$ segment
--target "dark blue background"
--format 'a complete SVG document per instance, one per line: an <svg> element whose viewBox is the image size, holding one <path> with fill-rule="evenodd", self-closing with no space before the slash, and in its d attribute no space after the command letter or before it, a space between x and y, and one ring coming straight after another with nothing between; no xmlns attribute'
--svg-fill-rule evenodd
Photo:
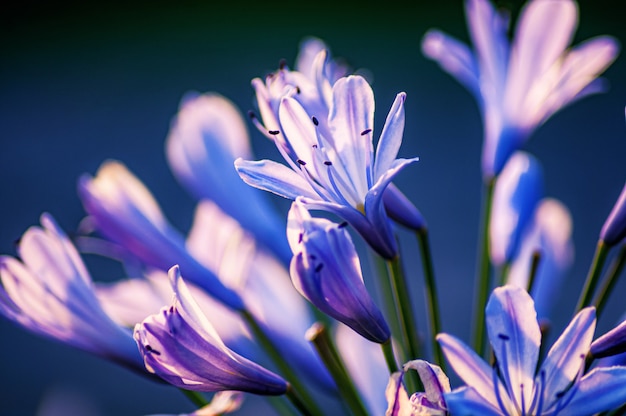
<svg viewBox="0 0 626 416"><path fill-rule="evenodd" d="M177 184L166 166L163 149L169 123L186 91L216 91L231 98L244 112L254 107L250 80L275 69L282 57L292 64L300 39L311 34L326 39L335 55L345 57L354 68L365 68L372 74L377 103L378 132L397 91L407 91L406 127L401 157L419 156L422 160L402 173L397 182L428 219L441 296L444 329L468 339L479 213L481 122L475 102L463 88L420 53L420 39L428 28L437 27L462 39L468 39L461 2L401 6L390 0L380 4L357 2L246 3L231 0L218 7L199 2L135 2L131 5L110 3L27 2L9 7L1 16L0 107L0 253L14 254L13 242L45 211L52 213L67 231L74 230L84 213L75 192L77 177L84 172L94 173L104 158L120 159L149 186L171 222L185 232L190 225L193 201ZM590 261L600 228L626 180L626 128L623 116L626 99L626 62L621 56L606 73L612 87L608 93L591 97L562 111L538 130L527 147L544 163L547 195L563 200L573 214L576 259L562 297L555 300L562 313L553 324L560 330L570 315ZM0 318L0 415L33 415L49 394L76 394L89 403L98 415L129 415L190 411L190 406L178 391L149 382L102 360L26 332ZM606 1L582 5L576 42L601 34L612 34L626 44L623 10ZM599 330L606 330L626 309L624 298L626 283L619 283ZM268 141L250 128L257 157L278 157ZM118 270L90 264L95 280L123 278ZM410 236L403 235L405 257L413 259L416 248ZM288 202L275 198L278 209L286 213ZM408 261L408 270L419 270L419 264ZM517 11L520 2L505 2ZM415 311L424 314L418 301Z"/></svg>

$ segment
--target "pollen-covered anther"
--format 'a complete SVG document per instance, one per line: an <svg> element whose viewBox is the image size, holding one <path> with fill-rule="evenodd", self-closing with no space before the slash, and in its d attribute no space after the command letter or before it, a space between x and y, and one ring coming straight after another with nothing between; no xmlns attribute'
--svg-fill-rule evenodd
<svg viewBox="0 0 626 416"><path fill-rule="evenodd" d="M361 132L361 136L362 136L366 135L372 131L372 129L366 129Z"/></svg>

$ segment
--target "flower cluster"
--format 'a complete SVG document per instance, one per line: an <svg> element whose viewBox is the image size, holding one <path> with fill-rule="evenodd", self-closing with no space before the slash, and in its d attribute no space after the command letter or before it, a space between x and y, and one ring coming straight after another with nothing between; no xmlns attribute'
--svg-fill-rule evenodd
<svg viewBox="0 0 626 416"><path fill-rule="evenodd" d="M41 216L41 226L28 229L17 244L17 255L0 257L0 314L28 330L97 355L184 391L198 409L192 415L215 415L236 412L249 394L266 396L278 414L431 415L591 415L626 408L626 326L624 322L596 339L595 325L626 261L626 185L599 233L596 253L570 323L545 352L555 300L573 258L572 219L565 204L544 194L544 174L539 157L521 149L534 130L564 106L604 87L599 76L617 56L618 44L606 35L569 48L579 14L573 0L532 0L522 9L512 41L507 37L508 17L486 0L466 0L466 10L473 49L437 30L426 32L422 51L467 87L477 98L483 119L484 211L479 246L472 346L443 329L427 224L419 210L392 181L398 173L419 161L417 157L399 158L405 123L407 93L398 91L381 126L374 125L375 93L367 79L336 59L322 40L313 38L303 41L293 70L285 63L267 77L252 80L257 109L250 112L252 124L275 145L283 161L254 160L244 119L233 103L217 93L188 94L183 99L166 140L166 157L177 180L198 201L192 226L187 235L173 227L147 187L120 161L106 160L94 175L84 174L79 180L78 193L87 215L70 239L47 212ZM416 236L424 271L423 297L410 284L397 234L408 230ZM129 273L127 280L104 284L92 281L81 253L112 257ZM418 332L413 305L425 298L428 330ZM261 189L293 201L289 213L279 213ZM361 265L364 255L370 255L371 277Z"/></svg>

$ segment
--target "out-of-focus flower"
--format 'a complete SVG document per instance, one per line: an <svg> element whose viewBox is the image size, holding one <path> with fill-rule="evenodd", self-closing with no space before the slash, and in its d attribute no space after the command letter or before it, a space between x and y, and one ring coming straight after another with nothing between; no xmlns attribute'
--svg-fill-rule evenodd
<svg viewBox="0 0 626 416"><path fill-rule="evenodd" d="M232 413L239 410L244 399L243 393L236 391L217 391L214 395L209 404L191 413L176 415L179 416L220 416L224 414ZM150 415L153 416L175 416L173 415Z"/></svg>
<svg viewBox="0 0 626 416"><path fill-rule="evenodd" d="M173 266L169 273L174 294L173 305L165 307L158 313L147 318L135 327L134 334L147 370L180 388L206 392L233 390L265 395L280 395L286 392L288 385L281 377L230 350L223 342L209 321L202 313L181 277L179 266Z"/></svg>
<svg viewBox="0 0 626 416"><path fill-rule="evenodd" d="M601 229L600 238L605 244L612 246L617 244L626 238L626 183L617 201Z"/></svg>
<svg viewBox="0 0 626 416"><path fill-rule="evenodd" d="M287 153L284 146L277 141L277 145L289 167L270 160L255 161L236 160L235 165L240 175L248 184L294 200L298 197L310 209L320 209L334 213L350 223L376 251L386 258L394 258L397 254L397 248L390 222L383 203L383 194L393 178L402 168L418 159L396 159L402 139L404 124L404 93L398 94L387 117L374 155L372 139L373 133L374 99L373 91L365 79L359 76L348 76L337 81L332 88L332 101L327 122L321 124L317 116L289 95L281 98L278 113L281 133L295 156L295 161ZM328 125L328 131L319 127Z"/></svg>
<svg viewBox="0 0 626 416"><path fill-rule="evenodd" d="M80 179L78 190L85 209L99 232L109 239L122 246L147 265L166 271L177 263L190 281L201 287L214 297L235 310L242 310L243 303L239 295L224 285L213 272L203 266L186 250L184 237L169 224L151 193L122 163L109 161L102 164L95 177L85 175Z"/></svg>
<svg viewBox="0 0 626 416"><path fill-rule="evenodd" d="M45 336L114 361L143 373L143 366L130 330L116 324L103 310L93 290L93 282L78 252L54 220L49 214L42 214L41 219L41 227L31 227L23 235L18 246L19 259L7 256L0 257L0 275L2 282L0 289L0 313L21 326L39 335Z"/></svg>
<svg viewBox="0 0 626 416"><path fill-rule="evenodd" d="M172 123L166 143L166 151L168 162L177 179L195 198L212 200L225 212L236 220L267 248L273 251L287 265L291 255L284 233L284 221L276 215L276 211L268 202L264 193L245 184L239 177L232 164L237 157L248 159L252 158L248 132L240 113L233 103L220 95L214 93L187 95L183 100L178 113Z"/></svg>
<svg viewBox="0 0 626 416"><path fill-rule="evenodd" d="M365 286L361 272L359 258L346 227L321 218L312 218L306 208L296 199L291 208L288 219L288 240L294 254L291 264L290 273L294 285L299 292L324 313L347 325L368 340L379 343L387 342L391 334L388 326L382 314L370 296Z"/></svg>
<svg viewBox="0 0 626 416"><path fill-rule="evenodd" d="M510 268L507 283L524 288L528 286L533 257L538 253L539 259L533 284L530 290L539 319L550 318L555 306L555 301L563 285L567 271L573 263L574 253L574 248L572 239L573 223L569 210L558 200L551 198L543 198L535 209L532 220L522 238L520 249Z"/></svg>
<svg viewBox="0 0 626 416"><path fill-rule="evenodd" d="M439 63L443 69L455 77L474 94L483 114L484 136L482 163L483 174L487 178L492 178L500 173L511 154L525 142L533 131L562 107L585 96L605 89L603 80L598 77L612 62L617 55L619 47L616 39L606 36L597 37L569 49L578 21L577 4L571 0L546 1L536 0L528 2L521 12L512 44L507 38L509 19L507 14L497 11L488 0L466 0L466 11L470 35L475 51L453 38L437 30L431 30L425 35L422 46L425 55Z"/></svg>
<svg viewBox="0 0 626 416"><path fill-rule="evenodd" d="M518 415L534 414L538 415L559 414L589 415L615 408L626 402L626 367L596 368L585 374L585 357L589 351L595 328L595 309L591 307L585 308L577 314L549 351L541 367L537 371L541 334L532 299L523 289L512 286L504 286L494 289L486 308L486 319L489 339L495 355L496 363L493 367L488 364L461 341L449 334L439 334L437 338L446 357L457 374L467 385L444 395L451 414Z"/></svg>
<svg viewBox="0 0 626 416"><path fill-rule="evenodd" d="M591 345L590 351L593 357L598 358L606 357L624 353L626 352L626 319L617 326L594 341Z"/></svg>
<svg viewBox="0 0 626 416"><path fill-rule="evenodd" d="M517 152L509 160L498 179L495 186L491 219L489 223L490 229L490 253L493 264L500 265L511 262L517 252L521 238L526 227L531 220L536 206L543 193L543 177L540 163L531 155L525 152Z"/></svg>
<svg viewBox="0 0 626 416"><path fill-rule="evenodd" d="M447 415L447 409L444 394L450 392L450 384L448 378L440 367L423 360L413 360L404 364L402 371L394 372L390 377L386 392L388 403L388 407L385 416L443 416ZM409 397L403 385L402 380L405 372L412 370L417 371L424 387L425 392L415 392Z"/></svg>

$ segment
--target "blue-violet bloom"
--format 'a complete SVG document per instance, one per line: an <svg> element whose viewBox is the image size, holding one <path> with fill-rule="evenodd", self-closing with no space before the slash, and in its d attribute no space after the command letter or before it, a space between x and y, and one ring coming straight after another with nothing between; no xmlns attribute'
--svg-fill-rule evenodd
<svg viewBox="0 0 626 416"><path fill-rule="evenodd" d="M248 184L293 200L300 196L301 202L309 208L329 211L348 221L381 256L389 259L397 256L397 246L383 202L383 194L393 178L402 168L418 159L396 159L401 143L404 125L404 93L398 94L387 117L374 155L372 142L373 130L374 102L373 91L365 79L359 76L348 76L338 80L332 87L332 102L327 121L329 131L324 132L317 128L321 124L315 114L309 113L296 99L286 96L281 99L279 110L280 130L297 158L295 162L285 152L283 146L277 145L289 167L271 160L255 161L236 160L235 165L240 175Z"/></svg>
<svg viewBox="0 0 626 416"><path fill-rule="evenodd" d="M451 392L450 383L448 378L440 367L423 360L413 360L404 364L402 371L394 372L390 377L386 392L388 403L388 407L385 416L444 416L448 414L444 394ZM417 371L424 387L425 392L415 392L409 398L402 381L404 375L408 370L413 370Z"/></svg>
<svg viewBox="0 0 626 416"><path fill-rule="evenodd" d="M595 358L599 358L611 356L624 353L626 352L626 319L620 323L620 324L597 339L591 344L591 355Z"/></svg>
<svg viewBox="0 0 626 416"><path fill-rule="evenodd" d="M534 130L564 106L587 95L605 90L603 80L597 78L612 62L618 53L619 46L614 38L606 36L596 37L569 49L578 21L578 11L576 3L571 0L546 1L534 0L527 3L520 14L513 41L508 40L509 15L496 10L489 0L466 0L466 12L470 35L475 50L471 51L465 44L437 30L431 30L424 37L422 47L424 54L439 63L442 68L452 75L474 95L483 114L484 136L482 163L483 176L488 179L498 176L511 154L525 142Z"/></svg>
<svg viewBox="0 0 626 416"><path fill-rule="evenodd" d="M387 342L390 337L390 330L383 316L366 289L361 272L359 258L350 236L344 225L334 223L324 218L312 218L298 197L292 205L288 218L288 240L294 254L290 269L292 281L297 290L314 305L328 315L347 325L368 340L379 343Z"/></svg>
<svg viewBox="0 0 626 416"><path fill-rule="evenodd" d="M8 256L0 256L0 275L2 282L0 286L0 313L12 321L34 333L50 338L119 363L139 372L145 372L130 330L115 323L104 311L95 295L92 280L77 250L57 224L51 215L44 213L41 217L41 227L31 227L24 233L17 247L19 259Z"/></svg>
<svg viewBox="0 0 626 416"><path fill-rule="evenodd" d="M160 312L147 318L141 323L136 325L134 332L136 341L148 371L157 375L177 387L190 390L209 392L233 390L265 395L277 395L284 394L288 387L287 382L277 375L232 351L226 346L191 295L181 276L179 266L173 266L169 271L174 297L172 304L163 308Z"/></svg>
<svg viewBox="0 0 626 416"><path fill-rule="evenodd" d="M537 368L541 339L541 333L532 299L524 289L508 285L494 289L486 308L486 320L489 339L494 352L496 362L492 367L461 341L449 334L439 334L437 338L449 363L466 385L444 395L449 411L453 414L510 415L589 415L616 408L626 402L626 367L595 368L585 375L585 359L589 351L596 323L595 308L591 307L580 310L549 351L541 367Z"/></svg>

